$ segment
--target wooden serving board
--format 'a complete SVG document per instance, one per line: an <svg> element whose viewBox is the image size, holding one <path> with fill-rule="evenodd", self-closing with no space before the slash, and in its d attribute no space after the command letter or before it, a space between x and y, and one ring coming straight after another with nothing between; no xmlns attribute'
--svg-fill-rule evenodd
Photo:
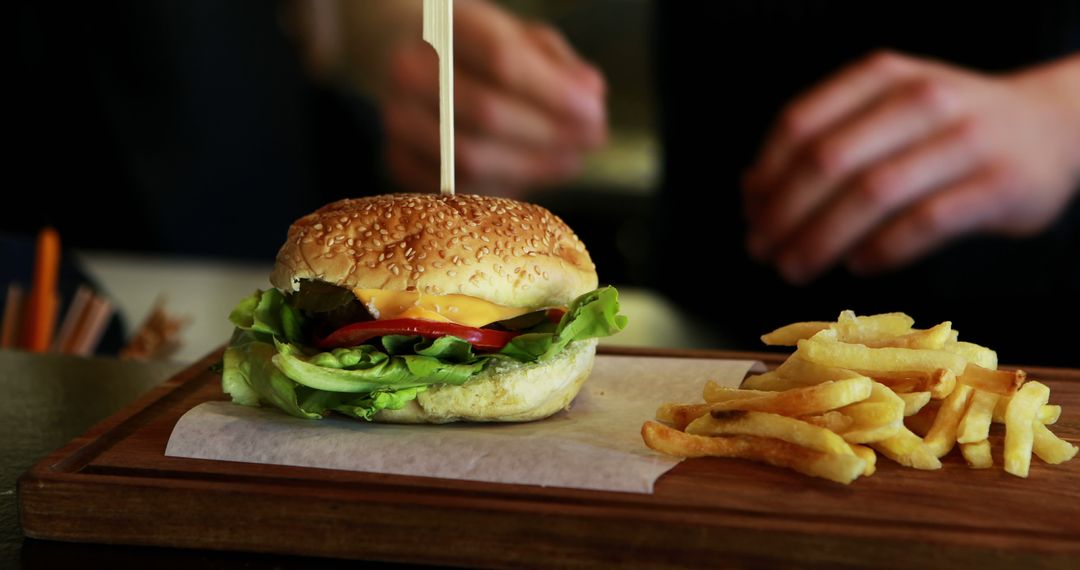
<svg viewBox="0 0 1080 570"><path fill-rule="evenodd" d="M26 536L56 540L201 548L484 567L574 567L613 565L639 567L782 566L957 567L1080 567L1080 460L1053 467L1033 458L1030 479L1019 479L1001 471L1001 440L994 442L995 469L969 470L954 450L941 471L928 472L902 468L880 457L878 473L845 486L750 462L715 458L687 460L659 479L652 496L165 457L164 451L171 429L183 413L198 403L222 398L218 376L207 367L220 358L220 351L199 362L34 466L18 481L21 520ZM1065 408L1053 431L1074 443L1080 440L1080 370L1036 369L1029 374L1051 386L1051 401ZM754 358L776 363L776 355L714 352L607 349L601 353L708 358Z"/></svg>

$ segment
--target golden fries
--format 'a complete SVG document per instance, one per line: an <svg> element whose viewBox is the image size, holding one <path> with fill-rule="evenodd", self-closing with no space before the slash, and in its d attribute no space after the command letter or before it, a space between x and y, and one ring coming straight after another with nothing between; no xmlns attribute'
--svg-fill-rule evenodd
<svg viewBox="0 0 1080 570"><path fill-rule="evenodd" d="M1061 406L1057 405L1048 404L1041 407L1039 413L1039 419L1045 425L1051 425L1057 422L1061 414ZM995 423L1005 423L1005 413L1012 397L1000 397L993 411L992 420Z"/></svg>
<svg viewBox="0 0 1080 570"><path fill-rule="evenodd" d="M974 363L984 368L993 370L997 368L997 356L996 352L988 348L975 344L967 342L947 342L943 348L944 351L959 355L969 362Z"/></svg>
<svg viewBox="0 0 1080 570"><path fill-rule="evenodd" d="M768 395L769 391L746 389L727 388L722 386L716 382L709 380L703 389L703 398L705 402L712 403L734 399L743 399L753 397Z"/></svg>
<svg viewBox="0 0 1080 570"><path fill-rule="evenodd" d="M793 354L775 370L776 374L783 378L805 385L818 384L827 381L841 380L851 378L860 375L852 371L819 364L803 359Z"/></svg>
<svg viewBox="0 0 1080 570"><path fill-rule="evenodd" d="M770 412L789 416L809 415L827 412L865 399L870 396L873 382L868 378L862 376L845 380L825 382L817 385L800 387L753 398L740 399L718 402L711 405L711 411L740 410Z"/></svg>
<svg viewBox="0 0 1080 570"><path fill-rule="evenodd" d="M852 426L840 433L844 439L850 443L869 443L886 439L895 435L903 426L904 401L889 389L880 383L874 382L871 385L871 395L864 401L840 408L839 412L852 419Z"/></svg>
<svg viewBox="0 0 1080 570"><path fill-rule="evenodd" d="M849 343L857 343L878 342L882 340L902 336L911 332L914 320L906 314L900 313L890 313L868 316L857 316L851 311L842 311L836 323L829 328L836 331L838 341Z"/></svg>
<svg viewBox="0 0 1080 570"><path fill-rule="evenodd" d="M863 459L867 463L862 474L863 476L871 476L876 470L876 453L872 448L861 445L854 444L850 446L855 455Z"/></svg>
<svg viewBox="0 0 1080 570"><path fill-rule="evenodd" d="M993 468L991 424L1005 423L1004 471L1022 477L1028 477L1032 453L1049 465L1071 460L1080 448L1055 436L1046 426L1058 421L1062 407L1049 404L1049 388L1018 370L998 370L997 354L988 348L961 340L949 321L924 329L914 329L914 320L902 313L862 316L844 310L835 322L802 322L781 327L761 337L766 344L798 347L776 370L748 377L737 390L709 381L702 390L703 403L662 404L655 417L673 427L649 421L642 426L642 436L649 448L680 457L714 456L750 459L847 484L877 470L877 451L903 466L926 470L941 469L941 459L956 446L971 469Z"/></svg>
<svg viewBox="0 0 1080 570"><path fill-rule="evenodd" d="M871 444L872 448L877 450L891 459L904 466L922 470L935 470L941 468L941 463L937 455L932 452L922 439L907 429L902 427L896 434L891 437Z"/></svg>
<svg viewBox="0 0 1080 570"><path fill-rule="evenodd" d="M682 430L693 421L702 416L709 413L711 404L663 404L658 409L656 413L656 419L663 422L674 425L678 429Z"/></svg>
<svg viewBox="0 0 1080 570"><path fill-rule="evenodd" d="M794 346L797 341L805 338L809 338L818 332L829 327L833 323L825 322L804 322L800 323L794 323L777 329L760 337L763 343L770 346Z"/></svg>
<svg viewBox="0 0 1080 570"><path fill-rule="evenodd" d="M1038 419L1039 408L1047 403L1050 391L1045 385L1034 381L1028 383L1013 396L1006 412L1005 461L1006 472L1022 477L1028 477L1031 454L1033 449L1034 425Z"/></svg>
<svg viewBox="0 0 1080 570"><path fill-rule="evenodd" d="M889 347L919 349L929 349L938 350L942 349L951 336L952 330L950 322L946 321L929 329L916 331L896 337L873 340L862 343L871 348Z"/></svg>
<svg viewBox="0 0 1080 570"><path fill-rule="evenodd" d="M1053 464L1058 464L1071 459L1077 454L1078 447L1060 439L1047 428L1042 422L1036 421L1033 425L1033 452L1046 463Z"/></svg>
<svg viewBox="0 0 1080 570"><path fill-rule="evenodd" d="M777 371L771 371L762 374L749 376L743 382L741 387L745 389L765 391L781 391L805 386L804 383L781 377Z"/></svg>
<svg viewBox="0 0 1080 570"><path fill-rule="evenodd" d="M910 392L908 393L900 393L896 394L903 400L905 406L903 414L905 417L914 415L920 411L925 405L929 403L932 394L929 392Z"/></svg>
<svg viewBox="0 0 1080 570"><path fill-rule="evenodd" d="M806 422L829 430L839 434L849 429L854 422L851 418L837 411L831 411L819 415L801 416L800 419Z"/></svg>
<svg viewBox="0 0 1080 570"><path fill-rule="evenodd" d="M802 357L815 363L872 374L876 371L903 370L915 370L931 372L944 368L958 375L962 373L967 364L966 360L961 356L941 350L898 348L870 348L865 345L823 341L820 333L809 339L798 341L798 352Z"/></svg>
<svg viewBox="0 0 1080 570"><path fill-rule="evenodd" d="M961 420L970 400L973 389L966 385L961 385L942 403L934 422L924 439L928 447L935 456L940 458L947 454L956 443L957 431Z"/></svg>
<svg viewBox="0 0 1080 570"><path fill-rule="evenodd" d="M980 390L1004 396L1012 396L1026 378L1026 373L1021 370L1008 371L1004 370L991 370L970 362L963 374L958 378L959 382L969 385Z"/></svg>
<svg viewBox="0 0 1080 570"><path fill-rule="evenodd" d="M977 442L960 444L962 454L969 467L975 469L983 469L993 467L993 461L991 453L991 449L989 441L985 439Z"/></svg>
<svg viewBox="0 0 1080 570"><path fill-rule="evenodd" d="M987 439L992 417L992 413L1000 395L990 392L986 392L976 388L974 392L967 410L962 418L958 427L957 442L963 444L980 442Z"/></svg>
<svg viewBox="0 0 1080 570"><path fill-rule="evenodd" d="M818 452L787 442L769 438L742 435L714 437L691 435L652 421L646 421L642 428L642 438L649 447L660 452L680 457L702 457L709 456L748 459L767 463L775 466L789 468L805 474L847 484L862 474L866 469L866 461L857 455L835 455Z"/></svg>
<svg viewBox="0 0 1080 570"><path fill-rule="evenodd" d="M848 455L853 453L850 446L839 436L831 431L794 418L763 412L731 411L715 411L698 418L686 427L686 433L697 435L752 435L777 439L825 453Z"/></svg>

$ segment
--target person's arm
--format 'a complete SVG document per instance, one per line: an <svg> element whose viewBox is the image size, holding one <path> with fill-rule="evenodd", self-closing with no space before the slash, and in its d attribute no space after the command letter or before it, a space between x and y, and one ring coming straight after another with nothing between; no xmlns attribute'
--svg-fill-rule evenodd
<svg viewBox="0 0 1080 570"><path fill-rule="evenodd" d="M747 246L753 256L776 265L784 277L795 284L808 281L835 264L844 262L855 272L879 271L902 266L963 235L982 231L1022 237L1043 231L1060 215L1080 184L1080 56L1010 75L992 76L892 53L880 53L852 65L792 102L782 113L755 166L746 174L744 193L750 229Z"/></svg>

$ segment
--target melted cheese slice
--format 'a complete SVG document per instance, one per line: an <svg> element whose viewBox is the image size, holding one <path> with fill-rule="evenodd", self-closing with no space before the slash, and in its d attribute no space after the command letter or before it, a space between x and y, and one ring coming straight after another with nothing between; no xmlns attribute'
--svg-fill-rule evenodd
<svg viewBox="0 0 1080 570"><path fill-rule="evenodd" d="M389 291L378 289L358 289L352 291L365 306L374 318L380 320L408 318L442 322L451 322L472 327L479 327L532 312L538 309L507 307L465 295L424 295L415 291Z"/></svg>

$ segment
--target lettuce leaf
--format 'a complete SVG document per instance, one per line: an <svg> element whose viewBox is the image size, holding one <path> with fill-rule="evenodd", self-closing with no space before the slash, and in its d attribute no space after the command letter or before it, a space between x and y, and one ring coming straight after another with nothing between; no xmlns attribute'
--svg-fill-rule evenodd
<svg viewBox="0 0 1080 570"><path fill-rule="evenodd" d="M526 333L514 338L499 353L523 362L532 362L552 357L560 352L569 343L575 341L610 336L623 330L627 323L627 318L619 313L618 294L616 288L608 286L585 294L577 298L570 306L553 333Z"/></svg>
<svg viewBox="0 0 1080 570"><path fill-rule="evenodd" d="M431 385L465 383L496 359L510 359L526 363L541 361L556 355L571 342L616 334L626 326L626 317L619 315L617 291L610 286L583 295L573 302L557 326L544 322L526 330L498 353L477 355L467 341L451 336L434 339L403 335L388 335L380 338L381 346L368 344L319 352L303 345L304 314L286 302L286 298L278 290L258 291L241 301L229 316L237 329L225 353L222 386L235 403L246 405L271 405L297 417L316 419L331 411L369 420L381 409L400 409Z"/></svg>

